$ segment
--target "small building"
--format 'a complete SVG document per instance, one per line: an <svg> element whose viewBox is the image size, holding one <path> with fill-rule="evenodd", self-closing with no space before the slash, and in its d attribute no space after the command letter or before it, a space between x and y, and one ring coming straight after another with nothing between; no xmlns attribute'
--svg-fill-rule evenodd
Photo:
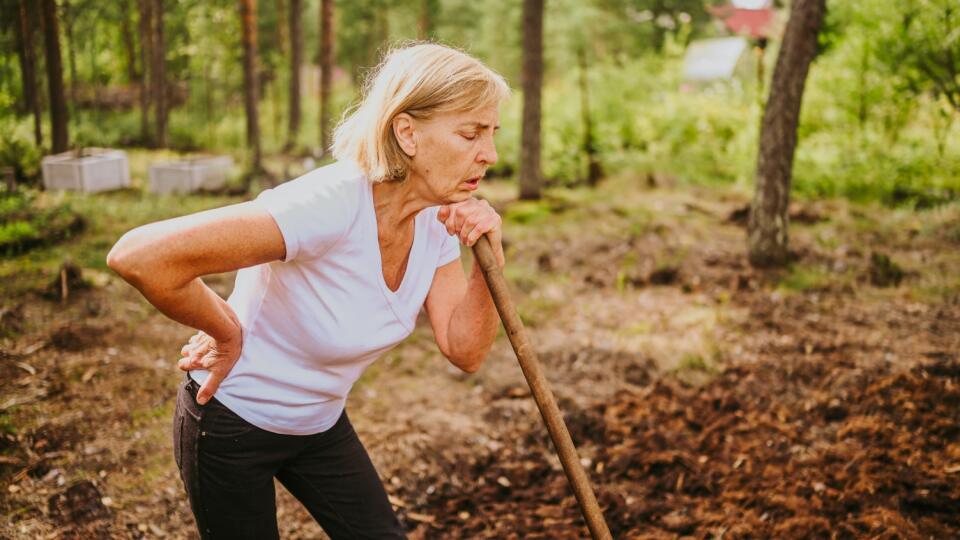
<svg viewBox="0 0 960 540"><path fill-rule="evenodd" d="M683 80L690 82L708 82L720 80L730 80L745 61L745 52L748 48L748 43L746 39L738 36L730 37L696 40L691 42L687 48L683 63Z"/></svg>
<svg viewBox="0 0 960 540"><path fill-rule="evenodd" d="M44 188L50 190L68 190L89 193L130 187L129 163L125 152L119 150L99 148L83 148L78 150L47 156L42 159L41 163Z"/></svg>

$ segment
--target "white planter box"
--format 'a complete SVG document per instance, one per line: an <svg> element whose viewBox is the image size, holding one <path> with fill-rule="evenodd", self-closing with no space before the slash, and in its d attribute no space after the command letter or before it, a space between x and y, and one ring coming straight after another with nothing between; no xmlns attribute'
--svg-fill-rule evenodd
<svg viewBox="0 0 960 540"><path fill-rule="evenodd" d="M74 151L44 157L41 162L44 187L49 190L70 190L88 193L124 188L130 186L129 163L124 151L99 148L88 148L83 150L83 157L77 157Z"/></svg>
<svg viewBox="0 0 960 540"><path fill-rule="evenodd" d="M167 162L152 164L149 169L150 191L154 193L189 193L200 189L209 190L214 190L223 186L233 166L233 159L228 156L201 157L175 162Z"/></svg>

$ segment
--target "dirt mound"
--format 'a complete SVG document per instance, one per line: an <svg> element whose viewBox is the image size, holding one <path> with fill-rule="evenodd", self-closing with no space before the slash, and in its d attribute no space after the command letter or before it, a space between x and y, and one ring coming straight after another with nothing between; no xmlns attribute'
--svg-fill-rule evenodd
<svg viewBox="0 0 960 540"><path fill-rule="evenodd" d="M660 380L641 392L624 392L577 420L582 456L589 467L610 527L617 538L656 538L688 535L698 538L758 538L957 537L960 529L960 364L954 359L928 363L902 373L875 367L864 369L851 363L807 361L759 364L728 369L704 387L690 388ZM490 462L476 464L477 483L453 493L440 488L425 512L439 517L425 537L540 538L574 538L588 536L570 491L547 443L518 450L506 448ZM517 433L516 440L542 440ZM590 430L578 424L594 418Z"/></svg>

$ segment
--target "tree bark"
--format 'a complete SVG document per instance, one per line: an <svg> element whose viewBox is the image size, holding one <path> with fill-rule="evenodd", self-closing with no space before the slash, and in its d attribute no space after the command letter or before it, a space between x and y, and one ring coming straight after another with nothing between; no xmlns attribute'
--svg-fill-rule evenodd
<svg viewBox="0 0 960 540"><path fill-rule="evenodd" d="M153 139L150 129L149 113L151 108L149 77L150 77L152 52L153 46L152 41L151 22L152 0L139 0L139 18L138 25L140 36L140 58L142 69L140 76L140 88L141 128L141 139L143 144L149 146L153 144Z"/></svg>
<svg viewBox="0 0 960 540"><path fill-rule="evenodd" d="M541 98L543 70L542 45L544 0L523 0L523 65L522 78L523 100L521 153L520 166L520 199L540 199L541 187L542 182L540 164L541 142Z"/></svg>
<svg viewBox="0 0 960 540"><path fill-rule="evenodd" d="M603 170L598 158L596 149L589 103L588 80L588 66L585 46L580 46L578 50L578 56L580 72L581 107L583 126L583 149L587 159L587 182L592 187L596 186L603 175Z"/></svg>
<svg viewBox="0 0 960 540"><path fill-rule="evenodd" d="M44 26L48 87L50 98L52 149L54 153L64 152L68 150L68 117L62 73L62 65L56 0L43 0L41 6L42 15L44 20Z"/></svg>
<svg viewBox="0 0 960 540"><path fill-rule="evenodd" d="M131 0L122 0L121 5L121 39L126 58L126 63L128 82L132 84L136 82L139 78L136 62L136 50L131 27L130 6Z"/></svg>
<svg viewBox="0 0 960 540"><path fill-rule="evenodd" d="M286 14L287 13L284 0L275 0L275 7L277 20L276 31L276 45L281 57L287 55L287 38L285 25L289 24L289 20ZM291 3L296 2L296 0L291 0Z"/></svg>
<svg viewBox="0 0 960 540"><path fill-rule="evenodd" d="M152 92L155 109L155 142L157 147L164 148L168 145L167 137L168 109L165 72L166 66L164 32L164 17L163 0L152 0L151 19L152 32L151 67Z"/></svg>
<svg viewBox="0 0 960 540"><path fill-rule="evenodd" d="M61 7L64 17L65 33L68 56L68 65L70 77L70 83L69 88L71 109L76 112L78 106L77 91L78 78L77 73L76 49L73 31L75 16L68 0L64 0Z"/></svg>
<svg viewBox="0 0 960 540"><path fill-rule="evenodd" d="M423 40L429 40L433 38L434 32L434 24L436 17L436 13L439 9L439 4L438 0L421 0L421 8L418 21L418 39Z"/></svg>
<svg viewBox="0 0 960 540"><path fill-rule="evenodd" d="M33 33L33 28L30 19L26 0L18 0L18 18L17 35L20 45L21 74L25 102L34 119L34 128L35 142L38 148L42 145L42 119L36 80L36 62Z"/></svg>
<svg viewBox="0 0 960 540"><path fill-rule="evenodd" d="M303 41L301 25L302 0L290 0L289 13L291 56L291 66L289 96L290 101L289 108L289 125L287 147L292 148L296 143L301 121L301 71L303 51Z"/></svg>
<svg viewBox="0 0 960 540"><path fill-rule="evenodd" d="M751 264L757 267L780 266L788 262L788 212L792 167L797 138L797 131L804 87L810 65L816 53L818 33L826 10L825 0L794 0L775 68L761 128L754 198L751 207L748 228L748 253Z"/></svg>
<svg viewBox="0 0 960 540"><path fill-rule="evenodd" d="M334 0L321 0L320 18L321 34L320 57L321 78L320 91L320 142L322 157L327 154L331 145L331 121L330 100L333 70L333 48L334 40L332 24L333 16Z"/></svg>
<svg viewBox="0 0 960 540"><path fill-rule="evenodd" d="M251 172L255 174L261 172L261 159L260 136L258 117L258 78L256 60L257 38L256 15L256 0L239 0L241 23L243 55L244 89L246 120L247 143L252 152Z"/></svg>

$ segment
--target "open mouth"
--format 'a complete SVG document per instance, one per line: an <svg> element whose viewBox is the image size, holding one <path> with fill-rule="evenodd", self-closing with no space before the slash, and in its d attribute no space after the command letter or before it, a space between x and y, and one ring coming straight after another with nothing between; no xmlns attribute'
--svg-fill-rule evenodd
<svg viewBox="0 0 960 540"><path fill-rule="evenodd" d="M465 181L465 183L468 187L468 188L472 190L477 189L479 183L482 178L482 176L478 176L469 179Z"/></svg>

